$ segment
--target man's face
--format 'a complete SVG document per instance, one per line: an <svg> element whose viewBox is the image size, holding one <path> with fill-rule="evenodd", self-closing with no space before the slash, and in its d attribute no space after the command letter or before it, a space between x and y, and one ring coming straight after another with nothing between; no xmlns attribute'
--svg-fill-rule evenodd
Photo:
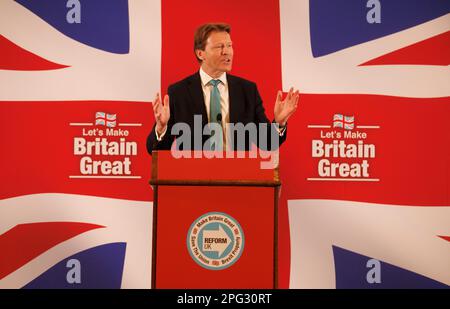
<svg viewBox="0 0 450 309"><path fill-rule="evenodd" d="M214 77L219 76L224 72L228 72L232 69L233 51L232 42L230 36L227 32L211 32L206 42L205 51L197 50L197 54L201 60L203 58L202 67L205 72Z"/></svg>

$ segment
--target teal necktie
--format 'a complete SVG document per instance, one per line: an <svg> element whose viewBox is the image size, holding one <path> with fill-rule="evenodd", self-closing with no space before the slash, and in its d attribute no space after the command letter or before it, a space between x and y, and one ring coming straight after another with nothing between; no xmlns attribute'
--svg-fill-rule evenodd
<svg viewBox="0 0 450 309"><path fill-rule="evenodd" d="M213 142L211 145L211 150L221 151L223 147L222 119L221 110L220 94L218 86L221 82L220 80L212 80L208 83L213 86L210 97L210 123L217 123L220 128L219 132L215 131L212 138Z"/></svg>

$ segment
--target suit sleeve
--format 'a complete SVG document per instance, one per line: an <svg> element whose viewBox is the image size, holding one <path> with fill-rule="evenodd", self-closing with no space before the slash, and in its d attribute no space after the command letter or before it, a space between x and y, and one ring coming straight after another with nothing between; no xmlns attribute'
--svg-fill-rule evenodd
<svg viewBox="0 0 450 309"><path fill-rule="evenodd" d="M281 137L277 129L277 125L274 119L271 123L266 115L262 100L255 84L254 88L255 96L255 116L257 125L262 123L266 124L265 127L267 129L260 133L260 129L258 125L258 141L257 145L259 149L266 150L275 150L286 140L287 136L287 125L284 132Z"/></svg>
<svg viewBox="0 0 450 309"><path fill-rule="evenodd" d="M151 154L155 150L170 150L173 142L174 138L171 134L171 130L174 122L175 116L175 104L176 96L173 95L173 91L172 87L169 87L168 90L170 109L170 119L169 119L166 133L160 142L158 141L156 135L156 122L154 125L149 135L148 135L146 144L148 153Z"/></svg>

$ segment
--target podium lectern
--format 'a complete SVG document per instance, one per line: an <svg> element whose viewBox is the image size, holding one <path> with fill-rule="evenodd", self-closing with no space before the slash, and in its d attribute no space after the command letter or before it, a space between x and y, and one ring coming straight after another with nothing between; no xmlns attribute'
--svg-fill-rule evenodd
<svg viewBox="0 0 450 309"><path fill-rule="evenodd" d="M207 158L202 153L186 152L184 158L175 158L170 151L155 151L152 158L152 177L150 182L154 191L152 281L152 287L160 289L264 289L277 288L277 210L280 184L277 168L262 169L260 164L270 159L256 158L249 158L249 153L240 153L245 158L238 158L239 153L234 153L234 158Z"/></svg>

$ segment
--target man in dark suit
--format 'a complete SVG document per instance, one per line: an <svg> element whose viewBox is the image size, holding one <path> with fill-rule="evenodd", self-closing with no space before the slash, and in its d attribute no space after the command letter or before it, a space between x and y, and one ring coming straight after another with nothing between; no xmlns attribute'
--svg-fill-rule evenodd
<svg viewBox="0 0 450 309"><path fill-rule="evenodd" d="M178 150L200 149L225 150L250 150L252 143L264 150L272 150L285 141L287 133L287 120L295 112L298 103L299 93L291 88L286 98L282 101L282 92L278 91L274 111L275 120L270 122L266 116L262 102L255 83L229 74L232 67L233 49L230 34L230 26L226 24L205 24L197 29L194 39L194 51L200 66L200 71L168 87L168 93L162 101L158 93L153 103L153 109L156 122L147 139L147 149L150 154L154 150L170 150L175 139ZM182 134L191 133L187 138ZM236 123L241 125L233 127Z"/></svg>

